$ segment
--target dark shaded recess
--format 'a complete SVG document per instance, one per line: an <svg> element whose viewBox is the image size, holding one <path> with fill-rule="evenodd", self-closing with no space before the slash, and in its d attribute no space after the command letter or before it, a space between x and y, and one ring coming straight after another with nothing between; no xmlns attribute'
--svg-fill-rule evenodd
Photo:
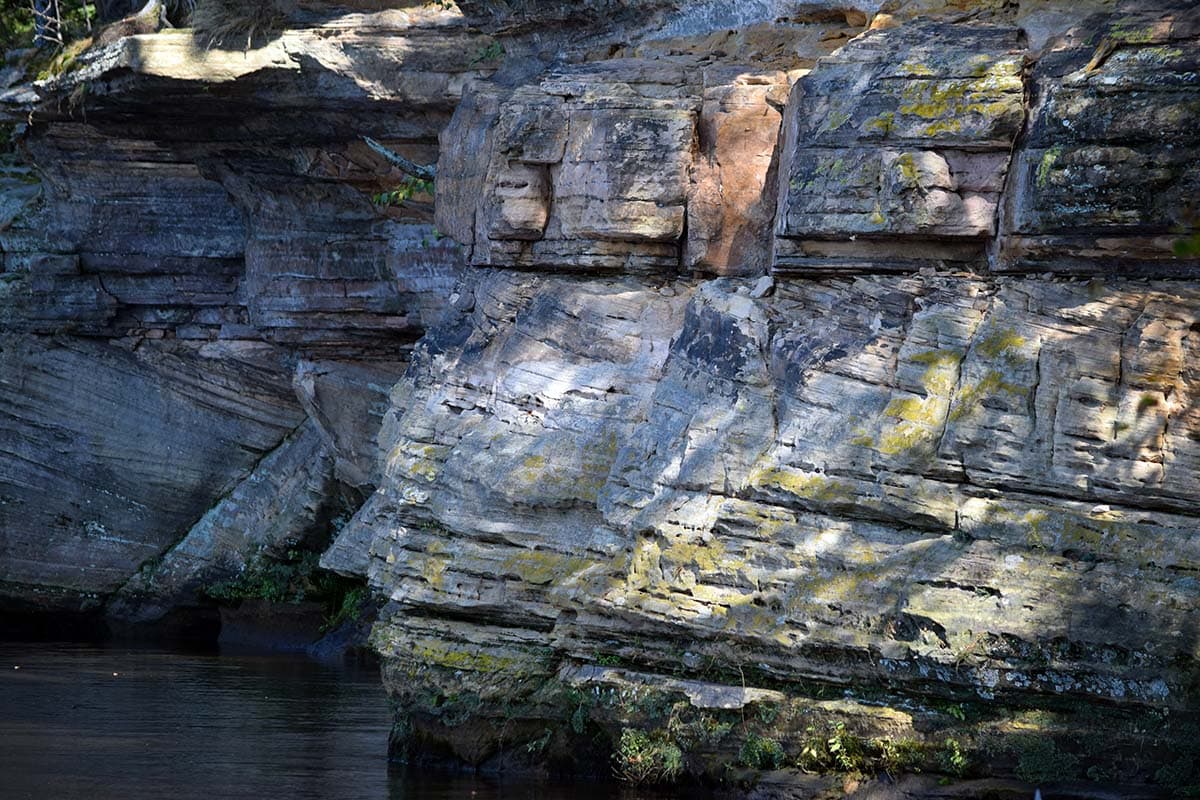
<svg viewBox="0 0 1200 800"><path fill-rule="evenodd" d="M555 735L548 739L545 752L526 743L541 740L553 722L538 719L508 720L504 735L520 745L502 749L477 765L469 764L456 754L450 742L454 738L461 744L466 725L447 726L437 719L419 715L413 715L394 725L389 737L389 758L398 769L424 775L431 773L468 774L487 776L534 774L562 780L586 779L609 785L613 782L612 757L614 745L607 731L589 720L581 732L567 736ZM491 725L477 725L481 743L492 735ZM439 697L433 702L439 706L446 699Z"/></svg>
<svg viewBox="0 0 1200 800"><path fill-rule="evenodd" d="M154 627L125 625L110 618L106 622L111 639L156 642L182 647L209 649L216 647L221 631L222 621L217 607L204 606L174 609L155 623Z"/></svg>
<svg viewBox="0 0 1200 800"><path fill-rule="evenodd" d="M13 641L50 641L73 640L92 642L104 641L110 634L101 609L71 612L25 601L0 594L0 640Z"/></svg>

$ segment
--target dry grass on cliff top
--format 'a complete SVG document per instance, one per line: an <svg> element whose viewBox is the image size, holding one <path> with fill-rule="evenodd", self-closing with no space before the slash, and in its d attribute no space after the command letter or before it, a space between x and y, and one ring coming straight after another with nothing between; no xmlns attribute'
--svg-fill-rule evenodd
<svg viewBox="0 0 1200 800"><path fill-rule="evenodd" d="M249 49L255 41L271 35L281 30L289 16L297 9L296 0L196 0L191 16L191 24L198 38L211 47L242 47Z"/></svg>

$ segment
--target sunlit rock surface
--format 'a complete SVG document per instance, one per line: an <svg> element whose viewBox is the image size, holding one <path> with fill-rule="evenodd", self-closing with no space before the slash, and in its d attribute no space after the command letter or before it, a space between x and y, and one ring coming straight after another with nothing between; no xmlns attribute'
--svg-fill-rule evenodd
<svg viewBox="0 0 1200 800"><path fill-rule="evenodd" d="M807 16L801 21L628 48L603 61L559 67L514 88L505 80L476 86L442 136L437 210L439 227L467 246L471 264L575 272L675 275L682 267L703 274L759 274L770 260L770 229L774 211L775 149L789 80L862 28L850 26L846 12Z"/></svg>
<svg viewBox="0 0 1200 800"><path fill-rule="evenodd" d="M77 72L0 98L35 120L22 139L38 172L4 174L0 323L4 332L0 413L14 421L0 442L0 568L6 602L105 607L123 621L158 621L259 557L334 532L323 566L365 580L385 606L372 635L396 711L391 752L409 762L608 773L627 729L679 748L682 771L718 782L796 763L808 771L913 772L997 780L943 789L921 779L897 782L890 796L984 796L1058 782L1062 796L1171 797L1199 784L1196 603L1200 602L1200 262L1188 246L1195 228L1198 9L1184 0L892 0L880 3L477 2L361 12L303 10L282 34L245 52L198 50L186 32L137 37L85 55ZM369 198L406 180L362 135L421 164L437 164L436 189L384 207ZM839 779L772 772L759 796L813 797L847 791Z"/></svg>
<svg viewBox="0 0 1200 800"><path fill-rule="evenodd" d="M716 777L750 732L777 739L793 754L843 725L865 738L919 741L925 769L944 770L947 738L970 751L976 769L1040 780L1082 778L1172 785L1194 705L1197 504L1195 378L1198 293L1195 261L1172 254L1171 219L1141 205L1127 214L1134 239L1106 244L1125 260L1101 263L1088 248L1108 233L1087 223L1054 240L1066 262L1090 264L1105 279L999 278L1010 269L1037 270L1021 237L1040 196L1028 184L1055 134L1044 118L1070 79L1056 64L1100 43L1090 34L1122 26L1130 8L1099 5L1074 18L1046 5L961 4L907 16L900 8L823 60L783 66L747 113L781 113L782 135L773 143L739 120L724 145L745 148L740 162L685 142L695 69L671 83L649 45L617 50L613 60L474 87L443 136L438 221L469 248L472 264L535 270L544 309L495 288L510 285L491 271L468 279L457 312L423 341L421 357L393 392L382 485L326 556L328 566L365 575L391 603L375 630L389 688L401 704L395 751L412 760L460 759L474 765L574 764L595 727L616 739L622 727L657 729L688 751L689 769ZM645 371L622 365L613 384L610 349L586 316L559 310L562 294L595 285L561 272L645 271L650 262L595 258L640 237L676 247L653 274L672 280L669 301L640 290L662 310L687 298L683 316L661 316L638 337L670 341L649 396L630 412L622 385ZM1142 112L1112 96L1123 112L1174 117L1198 95L1176 63L1193 46L1186 9L1168 3L1133 15L1183 44L1157 70L1122 79L1098 69L1089 99L1131 86ZM1118 195L1074 185L1094 202L1180 204L1154 187L1185 185L1195 146L1146 122L1132 133L1175 171L1123 170ZM608 168L581 211L573 211L571 137L614 125L572 103L619 103L632 133L577 151ZM720 215L775 202L775 230L765 264L756 240L729 246ZM652 109L681 128L660 158L640 161L610 147L636 147L637 109ZM1130 138L1108 128L1108 106L1067 100L1063 147L1076 136ZM746 205L714 198L701 184L727 163L744 163ZM654 205L637 217L621 181L653 177ZM562 340L590 343L548 368L541 349ZM1145 45L1117 42L1115 70ZM697 283L688 270L748 276ZM1145 747L1162 748L1154 768L1132 754ZM701 102L696 131L719 126ZM724 709L742 733L721 733ZM705 98L741 92L736 81ZM584 406L590 423L566 422ZM528 358L541 381L524 378Z"/></svg>
<svg viewBox="0 0 1200 800"><path fill-rule="evenodd" d="M823 62L793 87L784 150L775 259L776 272L840 269L877 271L880 260L896 270L950 261L982 262L987 239L995 233L996 209L1014 142L1024 120L1023 56L1016 27L915 23L860 37Z"/></svg>

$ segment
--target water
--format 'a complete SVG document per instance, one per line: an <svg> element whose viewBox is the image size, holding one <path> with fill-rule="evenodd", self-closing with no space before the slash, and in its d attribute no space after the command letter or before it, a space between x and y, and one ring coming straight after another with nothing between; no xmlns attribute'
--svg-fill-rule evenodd
<svg viewBox="0 0 1200 800"><path fill-rule="evenodd" d="M185 653L141 647L0 643L0 800L223 800L241 798L348 800L595 800L617 796L611 787L498 783L468 776L418 776L390 769L385 752L390 722L385 696L375 670L321 664L298 656Z"/></svg>

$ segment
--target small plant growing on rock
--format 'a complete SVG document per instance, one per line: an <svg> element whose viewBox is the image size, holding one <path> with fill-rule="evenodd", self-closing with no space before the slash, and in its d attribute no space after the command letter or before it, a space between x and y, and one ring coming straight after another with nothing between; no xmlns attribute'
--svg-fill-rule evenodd
<svg viewBox="0 0 1200 800"><path fill-rule="evenodd" d="M1183 237L1174 241L1172 249L1175 256L1179 258L1185 258L1200 257L1200 210L1190 205L1184 209L1183 216L1184 222L1179 226L1178 231Z"/></svg>
<svg viewBox="0 0 1200 800"><path fill-rule="evenodd" d="M1061 750L1053 739L1043 735L1031 735L1019 738L1014 748L1018 759L1016 774L1022 779L1031 783L1043 783L1055 780L1070 780L1078 776L1078 758L1072 754Z"/></svg>
<svg viewBox="0 0 1200 800"><path fill-rule="evenodd" d="M846 730L844 723L839 722L835 727L833 732L828 741L828 749L835 763L840 770L851 772L866 772L869 765L866 757L865 744L862 738Z"/></svg>
<svg viewBox="0 0 1200 800"><path fill-rule="evenodd" d="M1167 788L1177 797L1200 797L1200 726L1193 722L1182 722L1174 721L1166 727L1173 742L1173 759L1156 770L1154 777L1155 782Z"/></svg>
<svg viewBox="0 0 1200 800"><path fill-rule="evenodd" d="M683 770L683 752L662 732L646 732L627 728L622 730L617 749L613 756L615 774L621 781L636 785L668 784L677 781Z"/></svg>
<svg viewBox="0 0 1200 800"><path fill-rule="evenodd" d="M487 63L497 60L505 54L505 50L502 44L497 41L492 41L488 46L482 47L478 50L470 64L472 67L482 63Z"/></svg>
<svg viewBox="0 0 1200 800"><path fill-rule="evenodd" d="M758 719L762 724L767 725L773 724L779 714L780 709L777 704L767 703L761 703L755 705L755 712Z"/></svg>
<svg viewBox="0 0 1200 800"><path fill-rule="evenodd" d="M888 739L874 740L870 743L873 750L878 750L879 763L883 770L890 775L895 775L905 773L920 773L924 765L925 757L925 746L913 739L903 738L896 740Z"/></svg>
<svg viewBox="0 0 1200 800"><path fill-rule="evenodd" d="M835 771L863 773L871 771L872 761L867 752L867 742L846 728L845 723L839 721L831 729L821 732L811 726L807 730L807 737L802 747L797 765L803 770L811 772L826 772Z"/></svg>
<svg viewBox="0 0 1200 800"><path fill-rule="evenodd" d="M1192 760L1183 758L1159 768L1154 775L1155 782L1173 791L1176 796L1189 798L1200 797L1200 770ZM1093 774L1089 771L1089 778Z"/></svg>
<svg viewBox="0 0 1200 800"><path fill-rule="evenodd" d="M834 763L828 748L828 738L813 726L809 726L806 730L806 736L803 742L797 761L797 766L805 772L819 773L833 770Z"/></svg>
<svg viewBox="0 0 1200 800"><path fill-rule="evenodd" d="M1173 251L1176 256L1180 258L1186 258L1200 256L1200 233L1195 233L1187 237L1176 240L1173 246Z"/></svg>
<svg viewBox="0 0 1200 800"><path fill-rule="evenodd" d="M840 722L830 728L818 729L810 725L796 765L804 771L817 773L840 772L863 774L886 773L890 775L921 772L930 757L929 747L914 739L865 739L846 729L845 724Z"/></svg>
<svg viewBox="0 0 1200 800"><path fill-rule="evenodd" d="M347 591L342 596L341 601L326 618L321 627L322 632L334 630L346 622L358 619L365 601L369 599L369 593L366 587L359 586Z"/></svg>
<svg viewBox="0 0 1200 800"><path fill-rule="evenodd" d="M535 755L542 753L549 744L553 736L553 731L549 728L545 728L542 736L527 743L525 748L527 753Z"/></svg>
<svg viewBox="0 0 1200 800"><path fill-rule="evenodd" d="M965 776L970 767L970 760L958 741L952 738L947 738L944 742L942 750L938 754L939 765L943 771L952 776L961 778Z"/></svg>
<svg viewBox="0 0 1200 800"><path fill-rule="evenodd" d="M739 752L739 760L742 765L755 770L772 770L781 768L785 761L786 756L783 748L776 740L751 733L747 737Z"/></svg>
<svg viewBox="0 0 1200 800"><path fill-rule="evenodd" d="M376 205L385 206L398 206L418 195L433 195L435 188L434 181L413 177L406 177L401 183L392 190L374 195L372 199Z"/></svg>

